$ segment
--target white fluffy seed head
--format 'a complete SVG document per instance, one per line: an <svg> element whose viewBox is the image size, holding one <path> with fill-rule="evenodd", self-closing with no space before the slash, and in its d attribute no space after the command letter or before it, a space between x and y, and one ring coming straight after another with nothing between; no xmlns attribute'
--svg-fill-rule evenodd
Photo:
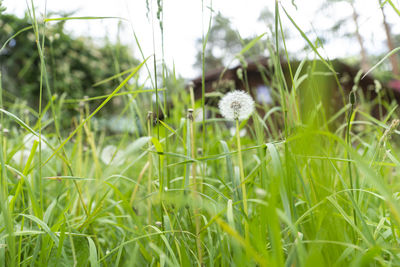
<svg viewBox="0 0 400 267"><path fill-rule="evenodd" d="M239 90L235 90L226 94L220 101L218 105L222 116L229 120L244 120L248 118L252 114L254 110L254 101L251 96L247 93Z"/></svg>
<svg viewBox="0 0 400 267"><path fill-rule="evenodd" d="M27 162L30 155L30 151L25 149L21 150L20 150L15 153L12 158L18 165L25 165Z"/></svg>
<svg viewBox="0 0 400 267"><path fill-rule="evenodd" d="M117 149L116 147L112 145L107 145L109 146L104 147L100 156L101 160L107 165L112 164L116 166L119 166L123 164L124 160L124 155L122 151L117 151Z"/></svg>
<svg viewBox="0 0 400 267"><path fill-rule="evenodd" d="M25 138L23 139L25 148L29 150L29 152L32 148L35 140L36 141L39 142L39 137L31 133L29 133L23 137ZM42 135L41 137L42 143L41 148L42 150L46 150L47 149L47 145L46 142L48 142L46 138Z"/></svg>

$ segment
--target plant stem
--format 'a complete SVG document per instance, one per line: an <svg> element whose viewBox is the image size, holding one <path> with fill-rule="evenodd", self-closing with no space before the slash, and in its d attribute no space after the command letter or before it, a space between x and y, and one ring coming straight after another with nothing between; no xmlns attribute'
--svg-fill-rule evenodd
<svg viewBox="0 0 400 267"><path fill-rule="evenodd" d="M239 129L239 121L240 120L236 119L236 133L237 141L238 157L240 173L241 185L243 201L243 207L245 215L245 236L247 240L249 237L249 229L247 221L248 214L247 197L245 182L244 170L242 157L241 150L240 134Z"/></svg>
<svg viewBox="0 0 400 267"><path fill-rule="evenodd" d="M196 229L196 243L199 261L199 265L203 267L203 262L201 242L200 235L200 221L199 212L196 206L195 208L194 206L195 225ZM195 141L194 136L193 113L194 109L189 109L188 112L188 120L190 132L191 152L191 156L194 160L196 158ZM199 199L197 190L196 169L196 164L197 163L193 162L191 167L192 175L192 193L195 206L196 204L198 199Z"/></svg>
<svg viewBox="0 0 400 267"><path fill-rule="evenodd" d="M346 142L349 147L351 146L350 133L351 119L353 114L354 108L354 104L352 103L348 117L346 135ZM350 157L349 153L347 153L348 165L348 169L350 181L350 185L351 193L354 199L354 195L355 195L353 190L354 188L353 180L351 166ZM357 223L356 211L353 207L353 212L355 226Z"/></svg>
<svg viewBox="0 0 400 267"><path fill-rule="evenodd" d="M5 153L3 146L3 132L4 126L3 115L2 113L0 119L1 124L0 143L0 162L1 166L0 181L1 188L0 189L0 208L5 226L6 232L8 236L7 239L7 245L9 253L10 259L10 266L16 266L15 255L16 255L14 230L12 214L11 214L7 204L7 200L9 195L8 188L8 181L5 161L4 159ZM4 108L3 105L3 96L1 73L0 71L0 108Z"/></svg>
<svg viewBox="0 0 400 267"><path fill-rule="evenodd" d="M149 165L148 169L148 186L147 188L149 196L151 192L152 174L152 153L149 152L148 155L148 161ZM150 111L148 112L147 121L147 125L148 135L151 139L152 134L152 133L153 113ZM148 223L151 224L151 209L152 211L151 204L151 198L149 197L147 202L148 208ZM151 148L152 144L151 140L150 138L149 140L149 149Z"/></svg>

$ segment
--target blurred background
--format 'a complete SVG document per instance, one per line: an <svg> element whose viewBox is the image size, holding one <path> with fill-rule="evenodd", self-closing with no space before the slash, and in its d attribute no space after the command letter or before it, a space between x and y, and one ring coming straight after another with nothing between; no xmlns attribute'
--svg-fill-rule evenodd
<svg viewBox="0 0 400 267"><path fill-rule="evenodd" d="M195 91L199 94L202 70L202 38L209 33L205 50L205 68L206 82L210 83L207 90L213 91L211 74L220 74L223 69L229 69L236 78L237 67L246 62L258 62L269 58L271 49L267 46L274 43L274 1L255 0L250 3L243 1L164 1L137 1L117 0L112 2L88 0L84 1L33 1L39 22L45 18L50 20L45 23L45 55L52 92L69 99L81 99L109 94L122 80L115 79L108 83L100 83L106 79L136 66L148 56L155 54L159 72L156 77L163 77L168 91L181 90L191 81L195 82ZM281 56L288 56L292 61L312 60L316 58L316 54L296 27L300 28L323 58L332 60L338 59L350 70L348 79L353 80L358 70L366 72L390 51L400 45L400 26L396 9L381 1L341 0L320 0L296 1L279 1L288 14L281 14L285 43L281 43ZM3 77L3 86L11 102L19 101L22 106L26 104L34 109L38 106L40 75L39 60L33 30L22 30L31 25L32 21L27 12L28 5L25 1L3 0L0 22L0 43L5 44L0 51L0 66ZM394 54L373 72L373 79L396 92L400 90L398 64L398 56ZM143 69L140 74L130 81L131 86L150 88L154 86L154 68ZM258 88L263 102L270 103L271 93ZM76 20L51 20L51 18L84 17ZM244 53L240 52L255 39L258 40ZM120 99L116 98L114 107L120 105ZM238 87L236 81L231 87ZM167 75L163 75L160 71L166 71ZM154 95L145 99L155 99Z"/></svg>
<svg viewBox="0 0 400 267"><path fill-rule="evenodd" d="M201 49L197 44L202 35L202 31L207 32L210 16L214 17L211 25L222 30L215 37L222 40L215 43L214 57L230 56L225 49L235 41L240 44L240 38L249 39L269 31L274 23L274 1L253 0L249 3L242 1L232 1L222 0L210 2L204 1L206 9L202 11L202 1L191 0L187 1L163 1L164 50L166 62L170 66L175 65L176 71L186 78L193 78L201 73L196 63L196 56ZM305 1L280 1L295 21L313 40L323 42L324 52L329 58L352 58L356 61L360 59L361 42L370 63L374 63L373 59L387 52L387 36L385 27L388 26L395 46L399 44L400 25L397 23L398 17L388 3L381 12L379 0L364 1L360 0L309 0ZM157 10L156 1L138 1L116 0L111 3L104 0L66 1L56 0L50 1L36 0L34 3L39 14L47 13L47 17L57 17L61 15L78 16L97 16L118 17L126 19L125 21L116 20L68 21L64 26L64 31L74 37L83 36L91 38L100 43L107 40L114 43L119 40L129 46L135 56L140 57L133 33L136 33L145 55L151 54L153 50L153 29L156 44L157 54L161 52L158 21L150 15L151 8ZM287 36L287 47L294 57L304 57L309 49L307 45L287 18L282 16ZM28 7L24 0L3 0L3 6L7 8L3 14L15 15L19 18L23 18ZM232 35L222 33L234 31ZM49 23L49 27L57 23ZM362 39L360 44L358 37Z"/></svg>

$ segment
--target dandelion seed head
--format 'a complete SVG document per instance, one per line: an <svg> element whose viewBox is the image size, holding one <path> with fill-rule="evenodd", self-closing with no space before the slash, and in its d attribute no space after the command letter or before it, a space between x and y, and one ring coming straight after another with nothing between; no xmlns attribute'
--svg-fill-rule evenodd
<svg viewBox="0 0 400 267"><path fill-rule="evenodd" d="M108 165L108 164L112 164L118 166L122 165L124 161L124 156L122 151L117 151L117 149L116 147L112 145L107 145L109 146L104 147L101 153L100 157L103 162Z"/></svg>
<svg viewBox="0 0 400 267"><path fill-rule="evenodd" d="M21 150L20 150L15 153L12 158L17 164L18 165L25 165L27 162L30 155L30 151L25 149Z"/></svg>
<svg viewBox="0 0 400 267"><path fill-rule="evenodd" d="M194 121L197 122L202 122L203 120L203 111L200 107L199 109L195 109L194 112Z"/></svg>
<svg viewBox="0 0 400 267"><path fill-rule="evenodd" d="M226 94L220 101L218 105L222 116L229 120L244 120L248 118L252 114L254 110L254 101L251 96L247 93L239 90L235 90Z"/></svg>
<svg viewBox="0 0 400 267"><path fill-rule="evenodd" d="M31 150L33 146L35 140L36 141L39 143L39 137L31 133L29 133L23 137L25 138L23 139L25 148L26 148L29 150ZM46 150L47 149L47 145L46 142L48 142L46 138L42 135L41 138L42 142L41 147L42 150Z"/></svg>

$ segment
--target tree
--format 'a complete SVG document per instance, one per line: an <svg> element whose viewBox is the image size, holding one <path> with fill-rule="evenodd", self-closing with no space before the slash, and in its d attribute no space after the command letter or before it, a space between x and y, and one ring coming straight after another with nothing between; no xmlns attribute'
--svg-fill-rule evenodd
<svg viewBox="0 0 400 267"><path fill-rule="evenodd" d="M351 9L352 13L351 17L345 18L336 22L331 29L333 35L337 35L338 31L350 23L354 25L354 31L349 34L346 34L346 36L352 38L356 37L360 49L361 69L365 72L369 71L368 57L363 38L360 32L359 18L359 14L355 6L355 0L329 0L322 5L322 9L326 10L332 6L330 5L340 2L347 3Z"/></svg>
<svg viewBox="0 0 400 267"><path fill-rule="evenodd" d="M117 46L109 43L96 43L88 37L73 37L64 30L64 21L46 26L46 34L44 44L44 54L49 81L52 93L60 95L64 93L70 98L80 99L86 96L97 96L107 94L118 85L118 81L114 80L107 83L96 86L94 84L115 74L114 64L118 62L121 71L134 67L138 62L133 56L129 47L121 45ZM23 99L29 100L31 106L37 106L41 78L40 61L35 42L35 37L32 29L23 32L12 38L0 52L0 69L3 75L3 88L9 92ZM0 18L0 47L12 36L18 31L32 25L27 15L22 19L10 14L3 14ZM118 49L118 53L114 52Z"/></svg>
<svg viewBox="0 0 400 267"><path fill-rule="evenodd" d="M384 7L382 1L383 0L379 0L380 8L381 8L382 18L383 28L384 26L387 42L387 46L389 51L392 51L395 47L393 42L393 38L392 38L390 26L388 22L387 21L386 16L384 11ZM392 67L392 72L394 76L398 76L399 74L399 67L398 63L397 54L392 54L394 55L390 56L390 60Z"/></svg>
<svg viewBox="0 0 400 267"><path fill-rule="evenodd" d="M205 53L205 66L206 70L210 70L222 68L226 62L226 58L240 51L240 40L237 35L236 31L231 28L231 24L229 19L225 17L219 12L213 19L212 26L208 38ZM200 38L196 40L197 47L197 51L195 67L201 70L202 62L202 39Z"/></svg>
<svg viewBox="0 0 400 267"><path fill-rule="evenodd" d="M364 44L364 42L359 30L359 25L358 18L359 16L357 12L354 4L354 0L347 0L347 1L350 5L352 9L352 19L355 26L355 34L360 47L361 65L362 70L365 72L367 72L369 70L369 66L367 58L367 53Z"/></svg>
<svg viewBox="0 0 400 267"><path fill-rule="evenodd" d="M224 16L219 12L213 19L212 26L209 33L205 53L205 67L206 71L209 71L222 68L228 64L243 48L247 44L254 38L241 38L240 34L236 30L232 28L230 20ZM258 57L262 55L264 51L264 46L260 40L259 44L254 46L244 54L244 58L248 58L252 55ZM196 61L194 65L197 69L201 70L202 66L202 39L200 38L196 40L197 50Z"/></svg>
<svg viewBox="0 0 400 267"><path fill-rule="evenodd" d="M0 16L6 9L2 4L2 2L4 1L0 0Z"/></svg>

